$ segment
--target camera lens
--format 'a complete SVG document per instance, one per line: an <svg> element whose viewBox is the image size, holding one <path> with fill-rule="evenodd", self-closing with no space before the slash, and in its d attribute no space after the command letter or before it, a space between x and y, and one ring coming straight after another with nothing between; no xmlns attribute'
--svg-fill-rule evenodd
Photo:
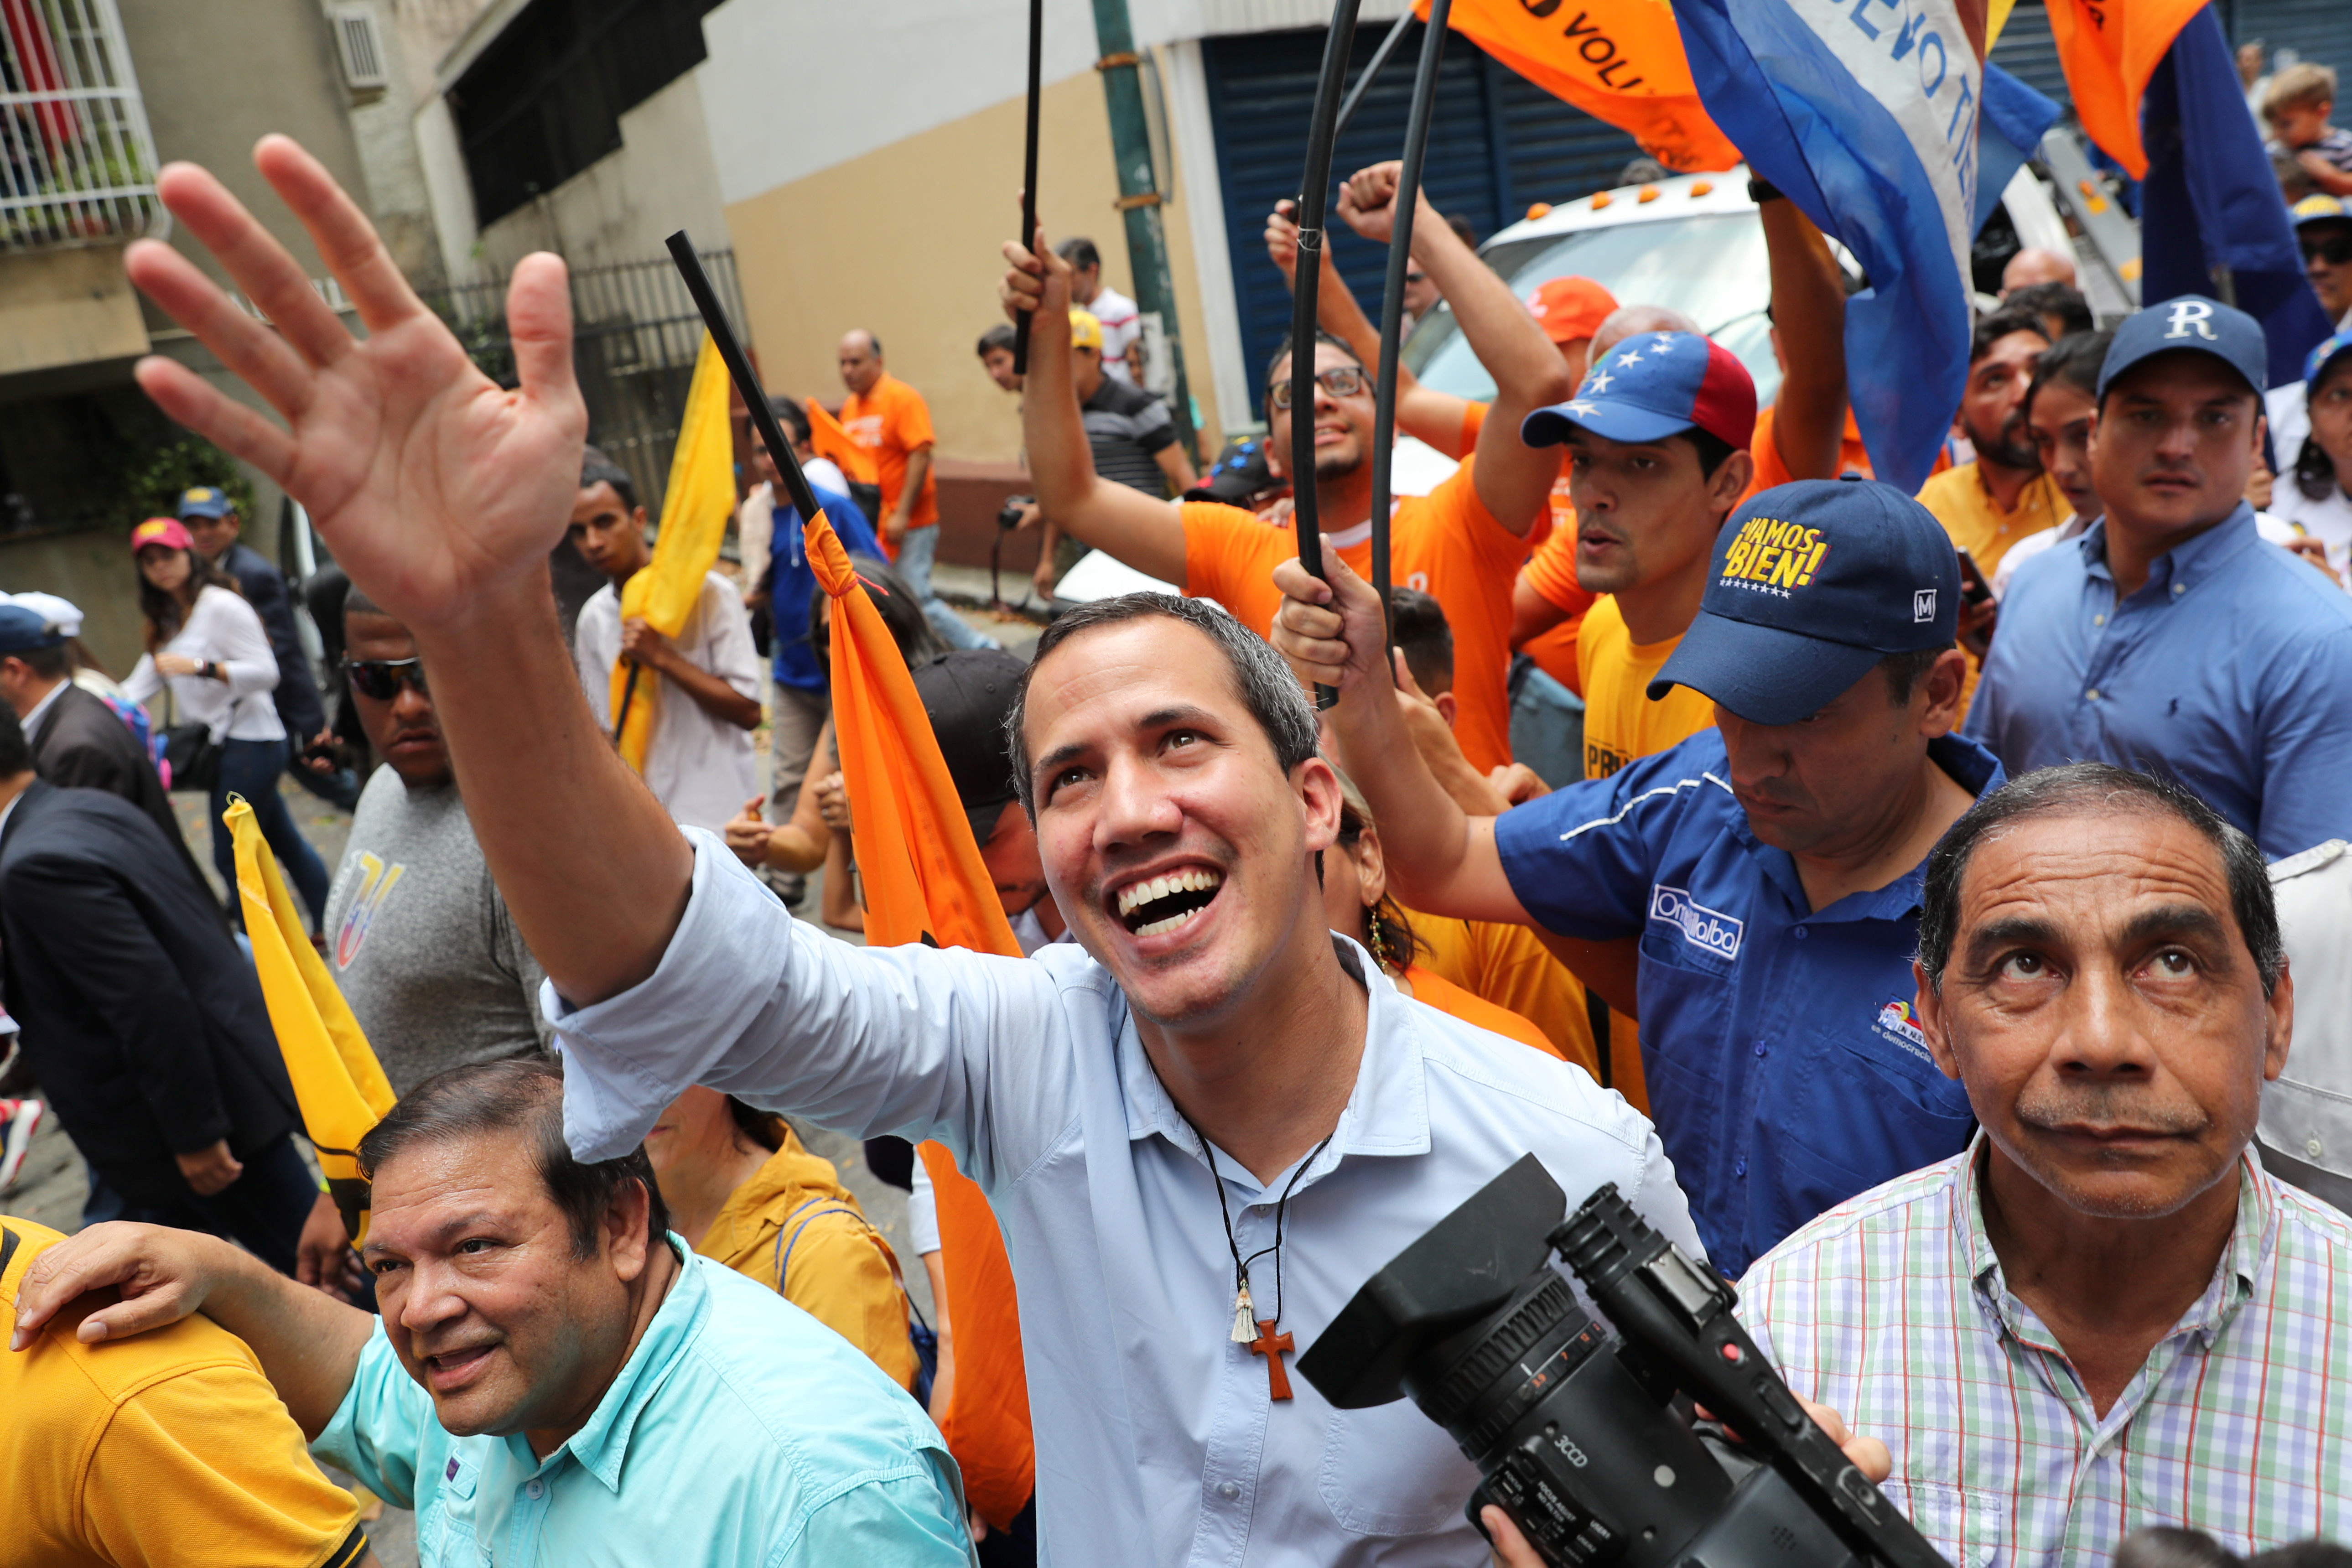
<svg viewBox="0 0 2352 1568"><path fill-rule="evenodd" d="M1482 1459L1526 1410L1563 1382L1606 1342L1603 1331L1580 1307L1567 1283L1547 1268L1532 1278L1501 1310L1436 1346L1408 1373L1407 1388L1427 1415L1447 1428L1467 1456Z"/></svg>

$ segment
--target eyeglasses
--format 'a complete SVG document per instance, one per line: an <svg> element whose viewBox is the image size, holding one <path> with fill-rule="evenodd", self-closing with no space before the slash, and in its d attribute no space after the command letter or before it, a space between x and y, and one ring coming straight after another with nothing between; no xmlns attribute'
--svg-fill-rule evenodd
<svg viewBox="0 0 2352 1568"><path fill-rule="evenodd" d="M1367 388L1364 374L1360 367L1339 366L1318 374L1314 380L1327 392L1335 397L1342 398L1360 395ZM1277 410L1287 410L1293 405L1292 381L1286 379L1272 384L1269 389L1272 405Z"/></svg>
<svg viewBox="0 0 2352 1568"><path fill-rule="evenodd" d="M1426 273L1418 269L1409 269L1405 275L1405 282L1409 285L1418 285L1426 281Z"/></svg>
<svg viewBox="0 0 2352 1568"><path fill-rule="evenodd" d="M419 658L413 657L405 659L379 661L344 660L343 667L353 689L362 695L379 700L390 700L395 698L404 685L411 687L420 695L428 695L425 672Z"/></svg>
<svg viewBox="0 0 2352 1568"><path fill-rule="evenodd" d="M2352 262L2352 232L2330 232L2315 236L2297 236L2304 258L2307 263L2316 258L2335 267Z"/></svg>

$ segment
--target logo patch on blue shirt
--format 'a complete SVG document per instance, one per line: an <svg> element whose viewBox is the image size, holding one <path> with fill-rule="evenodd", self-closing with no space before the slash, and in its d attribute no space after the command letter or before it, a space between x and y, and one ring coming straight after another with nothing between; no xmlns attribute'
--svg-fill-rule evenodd
<svg viewBox="0 0 2352 1568"><path fill-rule="evenodd" d="M1686 890L1654 883L1648 918L1675 926L1686 942L1726 961L1736 960L1744 928L1742 921L1696 903Z"/></svg>
<svg viewBox="0 0 2352 1568"><path fill-rule="evenodd" d="M1912 1003L1900 999L1891 999L1880 1009L1875 1021L1878 1033L1922 1060L1932 1064L1933 1059L1924 1033L1917 1022L1917 1016Z"/></svg>

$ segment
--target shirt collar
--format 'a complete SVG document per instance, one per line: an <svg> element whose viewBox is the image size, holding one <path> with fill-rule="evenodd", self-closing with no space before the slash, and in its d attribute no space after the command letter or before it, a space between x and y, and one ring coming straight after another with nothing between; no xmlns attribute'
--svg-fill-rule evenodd
<svg viewBox="0 0 2352 1568"><path fill-rule="evenodd" d="M2256 1280L2275 1245L2278 1224L2277 1198L2251 1143L2241 1157L2241 1184L2233 1231L2207 1289L2184 1314L2166 1339L2186 1332L2200 1334L2209 1346L2256 1288ZM1958 1247L1980 1303L2013 1338L2054 1353L2063 1353L2053 1336L2009 1289L1982 1217L1981 1171L1989 1156L1989 1139L1980 1128L1963 1160L1955 1163L1952 1180L1965 1186L1951 1205Z"/></svg>
<svg viewBox="0 0 2352 1568"><path fill-rule="evenodd" d="M1342 962L1364 985L1367 998L1366 1040L1354 1087L1327 1146L1298 1176L1301 1188L1326 1175L1346 1155L1414 1155L1429 1152L1431 1142L1423 1046L1412 1008L1359 944L1336 931L1331 938ZM1119 1064L1132 1142L1157 1133L1183 1152L1211 1163L1220 1176L1271 1197L1287 1186L1296 1166L1264 1183L1220 1150L1213 1160L1169 1095L1143 1049L1130 1016L1118 1037Z"/></svg>
<svg viewBox="0 0 2352 1568"><path fill-rule="evenodd" d="M2242 499L2227 517L2151 562L2148 582L2140 592L2157 589L2165 599L2170 599L2174 587L2188 588L2219 572L2226 563L2261 541L2252 507ZM2105 555L2106 520L2104 516L2083 532L2078 546L2092 575L2113 584Z"/></svg>
<svg viewBox="0 0 2352 1568"><path fill-rule="evenodd" d="M1804 920L1813 922L1869 919L1899 919L1920 906L1927 859L1883 888L1850 894L1822 910L1811 910L1800 874L1789 852L1760 842L1735 802L1732 810L1731 831ZM1979 742L1954 732L1929 741L1926 755L1977 800L2006 782L2005 771L1996 755Z"/></svg>
<svg viewBox="0 0 2352 1568"><path fill-rule="evenodd" d="M679 1272L634 1350L588 1419L539 1469L544 1471L566 1452L617 1496L630 1436L646 1406L659 1392L697 1335L709 1310L709 1289L700 1270L719 1266L696 1256L677 1235L666 1233L665 1239L679 1260Z"/></svg>
<svg viewBox="0 0 2352 1568"><path fill-rule="evenodd" d="M63 693L73 684L71 676L60 679L22 719L21 729L28 743L37 739L47 717Z"/></svg>

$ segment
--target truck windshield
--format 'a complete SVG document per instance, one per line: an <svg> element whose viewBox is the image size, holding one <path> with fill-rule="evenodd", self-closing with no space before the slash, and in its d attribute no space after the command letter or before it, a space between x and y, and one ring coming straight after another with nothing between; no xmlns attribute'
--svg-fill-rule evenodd
<svg viewBox="0 0 2352 1568"><path fill-rule="evenodd" d="M1523 301L1543 282L1560 276L1581 275L1604 284L1621 302L1654 304L1683 311L1746 364L1756 383L1759 406L1769 403L1781 378L1772 355L1763 310L1769 299L1769 272L1761 227L1751 214L1703 216L1613 226L1569 234L1529 237L1490 247L1484 256ZM1403 361L1422 381L1437 389L1478 401L1494 397L1495 384L1463 338L1450 311L1440 309L1418 328L1405 348Z"/></svg>

